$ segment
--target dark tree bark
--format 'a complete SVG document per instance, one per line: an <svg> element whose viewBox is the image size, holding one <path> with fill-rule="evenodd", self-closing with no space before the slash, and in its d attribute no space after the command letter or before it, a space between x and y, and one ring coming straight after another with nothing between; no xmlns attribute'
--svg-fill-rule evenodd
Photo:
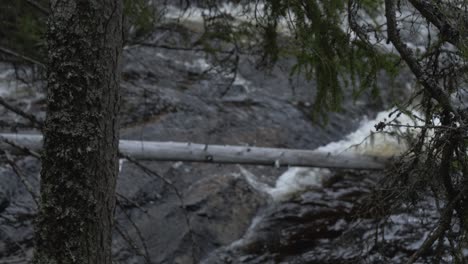
<svg viewBox="0 0 468 264"><path fill-rule="evenodd" d="M118 172L118 129L120 61L122 46L122 0L51 0L47 37L48 47L48 101L47 116L44 129L44 155L42 159L41 186L41 206L36 225L36 248L34 259L35 264L81 263L104 264L111 263L111 235L114 214L116 177Z"/></svg>

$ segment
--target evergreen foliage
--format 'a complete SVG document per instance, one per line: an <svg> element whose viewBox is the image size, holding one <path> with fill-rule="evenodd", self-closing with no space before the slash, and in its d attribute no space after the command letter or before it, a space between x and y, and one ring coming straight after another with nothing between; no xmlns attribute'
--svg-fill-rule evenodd
<svg viewBox="0 0 468 264"><path fill-rule="evenodd" d="M0 29L0 46L7 48L21 54L40 60L44 57L45 52L44 45L43 36L45 29L46 18L42 11L31 5L26 1L22 1L0 0ZM37 0L37 4L45 4L49 1L43 0ZM0 57L9 60L14 60L17 58L5 57L0 55Z"/></svg>
<svg viewBox="0 0 468 264"><path fill-rule="evenodd" d="M377 97L378 93L376 82L377 73L384 71L393 76L395 72L395 66L398 58L392 54L381 52L377 49L371 47L370 43L355 37L347 25L346 17L347 6L346 1L328 0L294 1L266 1L264 10L266 23L264 36L268 36L264 51L272 62L276 61L279 53L288 56L294 56L298 63L291 69L291 75L300 74L317 83L317 92L314 104L314 117L326 118L328 111L340 111L344 89L351 85L354 89L356 97L365 89L372 89L373 94ZM286 23L293 36L293 40L283 49L278 48L276 35L270 32L277 32L277 26L282 23ZM378 1L365 1L360 4L369 17L375 17L380 6Z"/></svg>
<svg viewBox="0 0 468 264"><path fill-rule="evenodd" d="M0 0L0 46L14 52L41 62L45 62L45 41L43 38L46 28L49 0ZM156 8L147 1L143 0L124 0L124 15L126 19L126 35L128 39L137 39L146 37L155 27L158 17ZM0 53L0 59L7 61L21 62L21 59Z"/></svg>
<svg viewBox="0 0 468 264"><path fill-rule="evenodd" d="M145 0L124 0L124 17L126 21L127 40L132 39L139 39L145 37L152 32L159 18L158 11L154 5L149 2Z"/></svg>
<svg viewBox="0 0 468 264"><path fill-rule="evenodd" d="M290 1L280 0L273 0L253 3L249 2L243 2L243 13L236 13L243 18L236 18L216 4L204 6L210 10L204 16L203 35L193 44L200 46L211 55L215 61L226 63L226 57L219 58L220 52L227 50L234 54L245 53L259 55L258 65L262 67L272 67L281 58L295 58L296 64L292 67L290 72L291 76L304 76L308 80L316 83L316 97L311 115L318 123L327 122L327 114L331 111L341 111L342 101L345 89L352 88L356 99L365 91L370 91L375 99L379 97L379 91L376 81L378 73L385 72L390 77L394 77L398 71L398 56L378 48L368 39L360 39L350 27L347 12L354 12L347 1L331 0ZM378 17L382 15L382 1L372 1L366 0L359 3L359 9L363 16L367 16L372 21L376 21ZM375 35L383 34L380 28L375 28ZM378 41L384 39L380 36Z"/></svg>
<svg viewBox="0 0 468 264"><path fill-rule="evenodd" d="M345 87L352 86L356 97L369 88L376 98L380 94L375 81L378 73L383 70L391 75L395 75L395 67L398 57L390 54L381 52L355 36L346 24L346 1L331 0L295 1L273 0L254 7L249 3L245 3L246 12L263 8L255 18L249 21L235 21L236 19L220 9L216 3L204 3L211 11L204 18L204 32L194 44L200 46L217 61L225 64L230 62L236 69L235 62L241 52L262 53L259 65L273 66L281 56L296 57L297 63L291 70L291 75L301 75L318 85L312 115L315 119L325 121L328 111L340 111ZM1 10L0 23L7 26L0 28L0 45L21 54L45 62L44 53L45 44L42 38L46 24L46 13L24 0L16 1L0 0ZM126 35L128 42L146 38L160 21L165 6L157 7L144 0L124 0ZM380 1L362 1L361 6L369 17L374 18L379 14ZM47 0L35 1L43 7L47 7ZM227 56L219 51L231 50Z"/></svg>

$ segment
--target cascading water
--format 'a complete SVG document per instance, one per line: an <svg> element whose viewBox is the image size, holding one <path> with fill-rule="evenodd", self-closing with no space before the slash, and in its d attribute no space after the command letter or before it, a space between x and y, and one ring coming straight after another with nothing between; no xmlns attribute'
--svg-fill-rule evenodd
<svg viewBox="0 0 468 264"><path fill-rule="evenodd" d="M362 155L366 155L380 157L388 157L397 156L406 151L408 147L408 142L402 137L411 137L418 130L410 127L421 125L421 121L412 117L405 115L401 115L397 118L393 118L389 117L392 112L395 117L395 109L380 112L373 121L365 118L361 121L360 127L354 132L349 134L339 141L333 142L318 148L315 150L329 153L338 156L343 153L356 153ZM331 173L329 169L315 168L311 168L291 167L278 178L274 187L269 187L259 183L255 176L241 167L241 171L251 184L254 187L269 194L275 201L283 201L294 195L306 190L311 187L320 187L323 179L326 179ZM393 127L377 132L374 126L380 122L387 122L391 120L391 124L410 126L403 128Z"/></svg>
<svg viewBox="0 0 468 264"><path fill-rule="evenodd" d="M250 227L242 238L210 255L203 263L341 263L345 261L379 263L386 259L399 263L405 256L396 249L392 256L387 259L384 253L374 252L376 244L364 242L373 240L372 236L376 235L375 219L352 219L356 209L354 204L363 199L365 193L369 193L375 183L369 175L356 172L333 172L327 169L293 167L286 170L277 180L273 187L261 182L257 177L242 167L239 170L255 190L268 194L272 198L270 204L253 219ZM345 152L351 152L367 155L387 157L398 156L407 150L408 144L402 136L410 137L416 135L417 130L410 126L421 125L421 121L413 116L398 115L394 108L379 113L375 119L369 120L365 117L356 131L345 136L343 140L330 143L316 149L338 155ZM438 214L434 211L427 209L424 212L393 214L389 217L395 224L383 232L389 241L405 241L401 247L411 251L423 242L427 233L423 230L417 230L420 221L429 221ZM376 132L374 126L381 121L398 125L398 127L387 126L384 131ZM328 181L339 174L340 180L333 184ZM432 208L431 202L427 202L425 208Z"/></svg>

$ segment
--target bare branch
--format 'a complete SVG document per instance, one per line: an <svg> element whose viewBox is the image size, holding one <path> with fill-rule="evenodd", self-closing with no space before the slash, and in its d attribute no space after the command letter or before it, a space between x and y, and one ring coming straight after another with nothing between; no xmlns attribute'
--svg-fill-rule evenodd
<svg viewBox="0 0 468 264"><path fill-rule="evenodd" d="M119 193L116 193L116 196L124 200L128 203L132 205L134 207L138 209L147 215L150 216L145 208L141 207L138 203L134 201ZM123 209L124 209L124 205L123 206L122 201L117 200L122 208ZM158 194L157 193L157 198L159 199L162 197ZM127 206L125 206L125 207L129 207Z"/></svg>
<svg viewBox="0 0 468 264"><path fill-rule="evenodd" d="M452 222L452 217L454 210L458 206L460 201L465 195L468 190L468 186L466 184L465 187L460 190L456 195L451 196L451 197L445 209L444 209L437 228L433 231L431 235L425 240L423 244L418 251L414 253L406 263L407 264L411 264L415 262L419 258L428 250L429 250L435 241L444 234L444 232L450 228L451 220Z"/></svg>
<svg viewBox="0 0 468 264"><path fill-rule="evenodd" d="M151 264L151 259L149 253L148 248L141 232L139 228L128 213L126 212L124 208L120 207L122 212L134 228L140 241L143 246L144 252L144 257L147 263L150 264Z"/></svg>
<svg viewBox="0 0 468 264"><path fill-rule="evenodd" d="M134 242L132 238L121 228L118 222L116 222L116 223L114 226L117 231L122 238L123 238L135 253L136 254L143 257L144 258L146 263L151 263L150 261L140 249Z"/></svg>
<svg viewBox="0 0 468 264"><path fill-rule="evenodd" d="M30 149L30 148L23 146L17 144L11 140L0 135L0 140L11 146L15 149L16 149L28 155L30 155L38 159L42 158L41 157L41 155L33 150Z"/></svg>
<svg viewBox="0 0 468 264"><path fill-rule="evenodd" d="M16 122L10 121L0 120L0 129L2 128L9 129L12 131L17 131L17 129L29 130L35 127L29 122L25 123L20 122Z"/></svg>
<svg viewBox="0 0 468 264"><path fill-rule="evenodd" d="M9 164L22 183L30 194L33 200L37 207L38 209L39 207L39 200L33 189L32 185L31 185L13 159L8 151L4 151L8 164Z"/></svg>
<svg viewBox="0 0 468 264"><path fill-rule="evenodd" d="M4 47L0 47L0 52L16 57L33 64L40 66L40 67L45 69L46 68L45 64L36 60L26 56L18 53L9 49Z"/></svg>
<svg viewBox="0 0 468 264"><path fill-rule="evenodd" d="M355 32L357 37L370 49L374 51L375 51L375 47L371 45L368 39L368 36L366 32L363 27L359 25L357 21L356 22L357 11L355 8L356 3L352 0L348 0L347 11L348 9L348 22L351 29L351 30Z"/></svg>
<svg viewBox="0 0 468 264"><path fill-rule="evenodd" d="M10 104L1 96L0 97L0 105L24 118L28 120L37 128L41 130L42 130L43 126L43 122L37 119L37 117L31 114L25 112L17 107L14 106Z"/></svg>
<svg viewBox="0 0 468 264"><path fill-rule="evenodd" d="M462 119L457 111L452 106L450 102L449 95L439 87L436 81L430 76L423 71L423 67L418 62L414 56L413 52L401 39L397 26L395 4L394 0L385 0L385 14L387 21L387 29L388 38L392 43L400 54L402 58L407 64L417 79L436 101L448 112L450 112L456 117L457 121L462 122Z"/></svg>
<svg viewBox="0 0 468 264"><path fill-rule="evenodd" d="M193 230L191 226L190 219L188 215L182 193L179 190L170 180L164 177L158 173L151 169L129 156L119 153L119 155L135 165L141 169L147 174L151 176L154 176L160 179L171 187L179 200L182 211L185 219L192 245L192 258L195 264L198 262L196 256L195 249L197 248Z"/></svg>
<svg viewBox="0 0 468 264"><path fill-rule="evenodd" d="M461 43L462 34L457 27L451 24L447 15L441 12L440 4L434 1L418 0L409 0L410 3L429 21L435 26L437 27L443 39L449 42L458 48L462 45L465 43ZM467 16L466 11L460 10L456 10L461 14ZM454 13L452 9L449 13Z"/></svg>
<svg viewBox="0 0 468 264"><path fill-rule="evenodd" d="M432 233L424 242L417 252L414 253L406 263L407 264L412 264L424 254L434 243L439 237L441 237L450 226L453 210L453 209L450 205L447 209L446 207L445 213L442 217L438 226Z"/></svg>
<svg viewBox="0 0 468 264"><path fill-rule="evenodd" d="M50 12L49 13L49 9L43 6L37 2L33 0L26 0L26 2L40 11L45 15L48 16Z"/></svg>

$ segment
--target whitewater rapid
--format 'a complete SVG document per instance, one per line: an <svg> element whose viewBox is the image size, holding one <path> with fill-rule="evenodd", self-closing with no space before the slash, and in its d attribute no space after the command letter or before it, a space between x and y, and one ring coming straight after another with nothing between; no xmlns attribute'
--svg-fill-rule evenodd
<svg viewBox="0 0 468 264"><path fill-rule="evenodd" d="M414 137L420 129L410 127L422 125L422 121L414 117L420 114L415 112L410 116L403 114L398 115L398 111L394 109L389 110L380 112L374 119L363 118L358 129L347 135L341 140L327 144L316 149L316 151L326 152L336 156L345 153L357 153L355 154L383 157L388 157L397 156L408 150L408 143L405 137ZM275 185L271 187L259 181L257 177L239 165L241 173L247 180L252 187L271 196L276 201L282 201L286 200L292 196L311 188L320 188L324 179L332 173L329 169L319 168L290 167L277 179ZM387 126L381 131L376 131L375 126L380 122L390 122L391 124L407 126L403 127Z"/></svg>

